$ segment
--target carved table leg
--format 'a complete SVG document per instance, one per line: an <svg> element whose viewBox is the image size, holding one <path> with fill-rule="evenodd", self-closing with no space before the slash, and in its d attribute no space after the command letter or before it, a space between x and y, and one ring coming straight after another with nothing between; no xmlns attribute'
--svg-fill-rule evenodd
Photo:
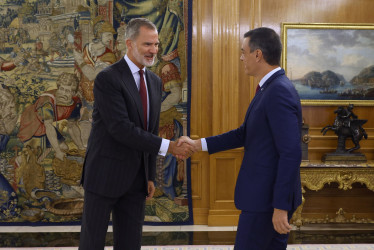
<svg viewBox="0 0 374 250"><path fill-rule="evenodd" d="M293 216L293 224L299 228L300 228L300 225L301 227L303 223L302 222L302 212L305 201L305 199L303 195L302 196L302 203L296 210Z"/></svg>

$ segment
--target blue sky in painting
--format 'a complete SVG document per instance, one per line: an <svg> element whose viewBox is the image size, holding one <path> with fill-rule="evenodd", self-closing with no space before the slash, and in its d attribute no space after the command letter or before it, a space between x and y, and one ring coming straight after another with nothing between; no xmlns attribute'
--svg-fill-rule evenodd
<svg viewBox="0 0 374 250"><path fill-rule="evenodd" d="M344 76L345 80L349 81L363 69L374 64L374 30L322 29L287 29L287 74L290 78L295 79L301 78L310 71L322 72L327 70L331 70Z"/></svg>

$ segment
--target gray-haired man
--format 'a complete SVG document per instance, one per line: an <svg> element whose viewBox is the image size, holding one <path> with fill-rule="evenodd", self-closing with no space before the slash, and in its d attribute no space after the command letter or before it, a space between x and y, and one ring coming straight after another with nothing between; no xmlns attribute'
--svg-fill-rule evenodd
<svg viewBox="0 0 374 250"><path fill-rule="evenodd" d="M136 18L129 22L125 33L126 37L127 54L118 62L106 68L97 75L94 85L94 99L93 124L88 144L82 179L85 192L84 210L82 219L81 238L79 250L87 250L104 249L106 234L111 211L113 216L114 250L135 250L141 248L142 225L143 225L145 200L152 198L155 190L154 184L156 160L157 154L164 155L168 152L186 158L192 154L192 146L187 144L177 147L177 142L169 141L158 137L159 118L161 103L162 86L161 79L153 73L144 67L153 65L159 43L157 30L153 23L143 18Z"/></svg>

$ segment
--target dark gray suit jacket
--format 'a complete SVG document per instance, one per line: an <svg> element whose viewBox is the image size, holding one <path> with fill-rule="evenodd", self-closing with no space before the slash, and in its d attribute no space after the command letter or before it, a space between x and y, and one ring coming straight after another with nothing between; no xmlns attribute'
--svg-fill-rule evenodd
<svg viewBox="0 0 374 250"><path fill-rule="evenodd" d="M132 74L127 62L123 59L100 72L95 79L94 92L94 104L92 128L88 143L81 182L86 190L101 195L115 198L124 194L129 188L140 169L144 167L145 173L144 184L146 188L147 180L154 180L155 176L156 158L160 148L162 140L158 135L159 120L161 104L162 88L162 83L160 78L150 70L146 70L146 77L149 99L149 119L148 132L143 129L144 120L141 99Z"/></svg>

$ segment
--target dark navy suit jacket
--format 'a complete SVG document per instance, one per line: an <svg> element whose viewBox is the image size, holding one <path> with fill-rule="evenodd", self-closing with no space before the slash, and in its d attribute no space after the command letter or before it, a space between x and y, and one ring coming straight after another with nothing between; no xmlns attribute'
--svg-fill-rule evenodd
<svg viewBox="0 0 374 250"><path fill-rule="evenodd" d="M116 63L106 68L97 75L94 85L94 105L92 130L89 138L81 182L86 190L101 195L115 198L124 194L130 187L140 169L144 168L145 176L144 181L145 189L148 180L154 180L156 171L156 157L159 151L162 140L158 135L162 90L162 83L160 78L149 70L145 71L149 100L149 120L148 131L144 131L144 120L141 99L134 79L127 62L123 58Z"/></svg>
<svg viewBox="0 0 374 250"><path fill-rule="evenodd" d="M238 128L223 134L206 138L209 154L244 146L244 156L235 189L235 204L238 209L251 212L272 212L274 208L290 211L295 210L301 203L300 163L301 159L301 136L302 116L300 99L293 85L285 75L284 69L273 74L256 94L249 107L243 124Z"/></svg>

